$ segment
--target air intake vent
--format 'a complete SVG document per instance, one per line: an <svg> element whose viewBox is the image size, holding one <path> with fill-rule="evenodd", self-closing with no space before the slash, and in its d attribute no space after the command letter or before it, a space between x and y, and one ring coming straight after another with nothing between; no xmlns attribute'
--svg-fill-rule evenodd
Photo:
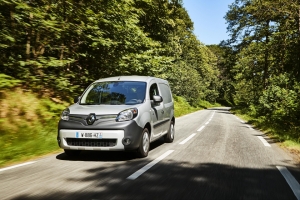
<svg viewBox="0 0 300 200"><path fill-rule="evenodd" d="M88 139L70 138L66 138L67 144L70 146L75 146L92 147L112 147L116 145L117 141L117 139Z"/></svg>

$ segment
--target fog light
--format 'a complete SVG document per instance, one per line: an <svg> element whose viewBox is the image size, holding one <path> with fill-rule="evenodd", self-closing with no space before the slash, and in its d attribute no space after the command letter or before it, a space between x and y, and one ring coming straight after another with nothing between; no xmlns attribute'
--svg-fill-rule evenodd
<svg viewBox="0 0 300 200"><path fill-rule="evenodd" d="M131 142L132 141L128 138L124 138L123 141L124 146L125 145L129 145Z"/></svg>

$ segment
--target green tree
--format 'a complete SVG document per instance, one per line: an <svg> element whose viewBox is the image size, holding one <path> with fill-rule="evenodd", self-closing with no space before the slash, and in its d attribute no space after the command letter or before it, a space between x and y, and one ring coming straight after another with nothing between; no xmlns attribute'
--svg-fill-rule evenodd
<svg viewBox="0 0 300 200"><path fill-rule="evenodd" d="M231 39L223 43L224 46L231 45L236 52L236 63L230 73L234 76L235 96L235 100L239 105L243 105L254 110L255 117L261 117L267 123L275 123L286 131L295 130L292 134L295 139L299 138L299 134L294 132L299 126L299 86L300 78L299 74L300 64L300 42L300 4L299 0L268 0L264 1L258 0L236 0L231 6L225 17L229 24L228 29L231 34Z"/></svg>

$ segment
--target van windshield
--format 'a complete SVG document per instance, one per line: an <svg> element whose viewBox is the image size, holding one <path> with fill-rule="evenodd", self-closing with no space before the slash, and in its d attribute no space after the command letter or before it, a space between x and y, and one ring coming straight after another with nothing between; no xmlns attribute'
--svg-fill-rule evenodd
<svg viewBox="0 0 300 200"><path fill-rule="evenodd" d="M83 95L80 101L80 105L98 105L102 104L109 105L132 105L139 104L143 103L145 99L146 89L146 82L128 81L117 81L113 82L96 82L89 86Z"/></svg>

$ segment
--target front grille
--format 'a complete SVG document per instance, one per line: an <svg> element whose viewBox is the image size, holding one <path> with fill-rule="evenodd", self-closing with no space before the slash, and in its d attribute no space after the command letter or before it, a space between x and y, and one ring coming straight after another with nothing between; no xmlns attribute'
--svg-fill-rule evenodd
<svg viewBox="0 0 300 200"><path fill-rule="evenodd" d="M117 139L89 139L71 138L66 138L67 144L70 146L78 146L95 147L112 147L116 145L117 141Z"/></svg>

